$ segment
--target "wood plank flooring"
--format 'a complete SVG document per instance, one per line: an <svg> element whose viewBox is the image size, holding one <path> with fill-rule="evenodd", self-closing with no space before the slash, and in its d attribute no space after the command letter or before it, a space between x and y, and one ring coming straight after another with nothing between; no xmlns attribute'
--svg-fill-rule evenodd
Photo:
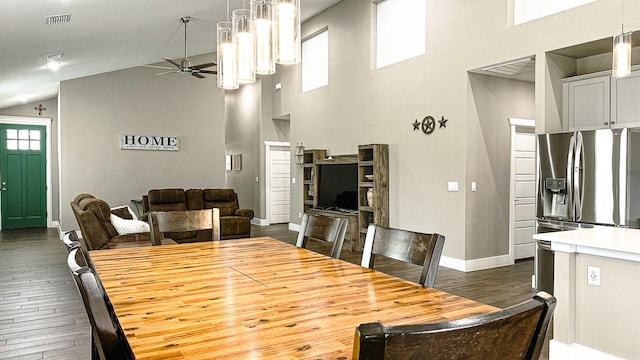
<svg viewBox="0 0 640 360"><path fill-rule="evenodd" d="M90 358L90 343L89 325L82 302L66 266L66 249L59 240L56 229L0 230L0 359L49 359L82 360ZM468 273L440 267L435 288L498 307L505 307L530 298L534 292L531 288L532 260L524 260L510 266ZM382 259L376 263L376 269L413 281L419 276L419 269L411 265ZM255 236L270 236L291 244L295 243L297 233L288 230L286 225L276 225L268 227L254 227L251 234ZM340 257L344 260L359 264L361 253L351 253L346 245ZM321 252L325 250L320 243L309 248Z"/></svg>

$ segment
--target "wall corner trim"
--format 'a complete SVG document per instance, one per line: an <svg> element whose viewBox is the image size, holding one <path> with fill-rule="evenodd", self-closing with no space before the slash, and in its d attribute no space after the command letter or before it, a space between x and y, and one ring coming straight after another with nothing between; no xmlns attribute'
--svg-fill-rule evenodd
<svg viewBox="0 0 640 360"><path fill-rule="evenodd" d="M510 265L514 265L513 257L508 254L507 255L503 255L478 259L464 260L445 256L441 256L440 264L441 266L460 271L467 272L481 270Z"/></svg>

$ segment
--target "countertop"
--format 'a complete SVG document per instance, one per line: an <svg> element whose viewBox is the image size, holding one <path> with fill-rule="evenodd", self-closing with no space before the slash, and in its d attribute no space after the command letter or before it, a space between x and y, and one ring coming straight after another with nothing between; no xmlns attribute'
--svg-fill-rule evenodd
<svg viewBox="0 0 640 360"><path fill-rule="evenodd" d="M557 251L571 253L581 253L615 258L640 262L640 229L632 229L601 226L597 226L593 228L582 228L575 230L535 234L532 236L536 240L544 240L552 242L552 250Z"/></svg>

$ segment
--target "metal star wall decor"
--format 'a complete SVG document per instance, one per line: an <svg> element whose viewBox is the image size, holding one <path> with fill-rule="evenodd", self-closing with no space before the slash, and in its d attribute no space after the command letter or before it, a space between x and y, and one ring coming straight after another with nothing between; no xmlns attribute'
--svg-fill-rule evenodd
<svg viewBox="0 0 640 360"><path fill-rule="evenodd" d="M446 123L448 120L449 119L445 119L443 115L439 121L438 119L439 124L440 124L439 128L444 128L442 127L446 128Z"/></svg>
<svg viewBox="0 0 640 360"><path fill-rule="evenodd" d="M420 126L420 122L416 119L414 123L413 124L413 131L419 130Z"/></svg>

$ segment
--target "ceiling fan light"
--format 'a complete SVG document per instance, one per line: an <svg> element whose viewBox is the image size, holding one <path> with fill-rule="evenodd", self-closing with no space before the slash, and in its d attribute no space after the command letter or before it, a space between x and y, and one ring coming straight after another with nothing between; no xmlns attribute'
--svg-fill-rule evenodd
<svg viewBox="0 0 640 360"><path fill-rule="evenodd" d="M275 63L274 44L273 8L272 0L254 0L250 1L251 19L256 41L256 62L255 73L263 75L267 75L275 73L276 69Z"/></svg>
<svg viewBox="0 0 640 360"><path fill-rule="evenodd" d="M255 35L251 28L250 9L237 9L232 12L233 34L233 41L237 50L237 66L238 80L240 84L254 83L256 81L255 72L256 63L255 48Z"/></svg>
<svg viewBox="0 0 640 360"><path fill-rule="evenodd" d="M235 44L233 43L232 28L232 22L219 22L217 25L217 63L218 67L217 72L217 87L223 89L239 89L239 84L237 70L237 52Z"/></svg>
<svg viewBox="0 0 640 360"><path fill-rule="evenodd" d="M612 74L615 77L623 77L631 75L631 46L632 32L623 32L613 37L613 51Z"/></svg>
<svg viewBox="0 0 640 360"><path fill-rule="evenodd" d="M296 64L300 62L300 49L301 45L300 30L300 0L275 0L275 25L276 23L275 49L276 63L283 64Z"/></svg>

